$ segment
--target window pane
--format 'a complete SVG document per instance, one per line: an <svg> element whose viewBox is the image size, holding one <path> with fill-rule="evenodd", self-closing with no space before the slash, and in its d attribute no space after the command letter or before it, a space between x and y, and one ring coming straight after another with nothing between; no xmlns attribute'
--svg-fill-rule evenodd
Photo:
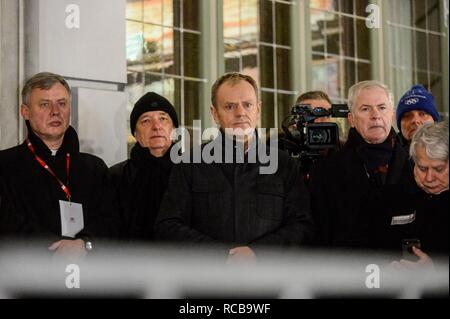
<svg viewBox="0 0 450 319"><path fill-rule="evenodd" d="M200 67L201 63L200 64L201 58L200 59L201 51L200 35L186 32L184 34L184 42L183 40L184 48L184 72L185 76L199 78L201 77Z"/></svg>
<svg viewBox="0 0 450 319"><path fill-rule="evenodd" d="M262 0L264 1L260 1L259 7L260 23L260 40L263 42L272 43L273 41L273 25L272 21L273 13L273 3L270 1Z"/></svg>
<svg viewBox="0 0 450 319"><path fill-rule="evenodd" d="M181 121L181 94L182 90L181 85L181 79L167 78L163 80L164 86L164 96L171 102L175 109L177 113L179 121ZM193 123L184 122L188 125L190 125Z"/></svg>
<svg viewBox="0 0 450 319"><path fill-rule="evenodd" d="M340 97L339 88L339 58L330 58L326 59L322 56L313 56L312 79L312 90L319 90L324 91L328 93L330 97Z"/></svg>
<svg viewBox="0 0 450 319"><path fill-rule="evenodd" d="M343 55L350 57L355 57L355 39L354 18L342 17L341 20L342 31L341 35L342 39L342 45ZM364 34L359 36L364 37Z"/></svg>
<svg viewBox="0 0 450 319"><path fill-rule="evenodd" d="M433 31L440 32L440 27L439 0L427 0L428 24L428 29Z"/></svg>
<svg viewBox="0 0 450 319"><path fill-rule="evenodd" d="M224 30L224 38L234 38L238 39L240 34L240 5L239 0L223 0L223 8Z"/></svg>
<svg viewBox="0 0 450 319"><path fill-rule="evenodd" d="M290 15L291 5L286 4L282 3L275 3L276 13L276 43L281 45L290 46L291 44L291 34L290 32L291 28L289 23L290 19Z"/></svg>
<svg viewBox="0 0 450 319"><path fill-rule="evenodd" d="M227 57L225 60L225 72L239 72L240 70L240 58L238 57Z"/></svg>
<svg viewBox="0 0 450 319"><path fill-rule="evenodd" d="M338 4L339 0L310 0L310 7L320 9L333 11L337 11L339 10L339 6Z"/></svg>
<svg viewBox="0 0 450 319"><path fill-rule="evenodd" d="M327 67L325 58L321 55L313 55L312 76L312 89L315 90L326 90L327 86Z"/></svg>
<svg viewBox="0 0 450 319"><path fill-rule="evenodd" d="M367 63L357 63L358 69L358 75L357 82L366 81L366 80L370 80L372 79L371 70L371 65Z"/></svg>
<svg viewBox="0 0 450 319"><path fill-rule="evenodd" d="M274 87L274 67L273 69L274 61L274 51L272 47L265 46L261 45L260 48L260 65L261 73L260 71L261 81L261 87L272 88Z"/></svg>
<svg viewBox="0 0 450 319"><path fill-rule="evenodd" d="M365 20L358 20L360 19L356 20L357 30L356 34L357 36L357 52L358 58L363 59L370 60L371 58L371 41L373 30L366 27Z"/></svg>
<svg viewBox="0 0 450 319"><path fill-rule="evenodd" d="M185 113L185 121L187 125L192 126L194 120L201 120L200 108L202 104L201 98L202 96L201 91L202 93L202 88L204 84L200 82L189 81L185 81L184 99Z"/></svg>
<svg viewBox="0 0 450 319"><path fill-rule="evenodd" d="M198 18L201 11L199 0L184 0L183 3L183 27L187 29L193 30L200 31L200 19Z"/></svg>
<svg viewBox="0 0 450 319"><path fill-rule="evenodd" d="M128 83L125 90L128 94L128 109L131 113L131 110L134 104L144 93L144 88L143 73L141 72L135 72L129 71L128 74L127 79L128 77Z"/></svg>
<svg viewBox="0 0 450 319"><path fill-rule="evenodd" d="M429 37L430 55L430 71L439 73L442 72L441 55L441 40L442 42L441 36L430 34L427 36Z"/></svg>
<svg viewBox="0 0 450 319"><path fill-rule="evenodd" d="M261 92L262 105L261 112L261 127L264 128L268 128L275 127L274 125L275 111L274 94L269 92Z"/></svg>
<svg viewBox="0 0 450 319"><path fill-rule="evenodd" d="M163 8L162 4L162 0L144 0L144 22L156 24L161 25L163 21L163 14L162 10Z"/></svg>
<svg viewBox="0 0 450 319"><path fill-rule="evenodd" d="M180 62L180 56L181 52L180 48L181 40L181 36L180 32L170 28L163 28L164 36L163 45L164 65L164 69L165 73L177 75L181 75Z"/></svg>
<svg viewBox="0 0 450 319"><path fill-rule="evenodd" d="M142 21L142 16L143 4L142 0L127 0L126 13L126 19L130 19L135 20Z"/></svg>
<svg viewBox="0 0 450 319"><path fill-rule="evenodd" d="M351 14L355 13L353 11L353 0L340 0L340 11L346 13Z"/></svg>
<svg viewBox="0 0 450 319"><path fill-rule="evenodd" d="M281 128L281 124L284 119L290 115L292 106L294 105L295 99L295 95L279 94L277 96L278 105L277 106L278 116L278 120L277 127Z"/></svg>
<svg viewBox="0 0 450 319"><path fill-rule="evenodd" d="M286 49L277 49L277 79L278 89L287 90L292 90L291 78L289 75L291 72L290 65L291 67L290 59L291 61L291 51Z"/></svg>
<svg viewBox="0 0 450 319"><path fill-rule="evenodd" d="M346 60L345 62L344 60L344 77L345 81L344 92L348 92L349 88L355 84L356 82L356 67L355 62Z"/></svg>
<svg viewBox="0 0 450 319"><path fill-rule="evenodd" d="M316 10L311 10L310 17L310 24L312 43L311 42L312 51L316 52L320 52L325 53L325 39L324 30L325 26L324 16L324 12Z"/></svg>
<svg viewBox="0 0 450 319"><path fill-rule="evenodd" d="M340 54L340 35L341 31L339 22L338 15L331 15L331 14L327 16L332 19L327 20L324 24L325 27L323 32L326 34L326 40L327 46L326 48L328 53L338 55Z"/></svg>
<svg viewBox="0 0 450 319"><path fill-rule="evenodd" d="M180 22L179 24L180 18L180 5L179 0L163 0L162 16L163 20L162 18L163 25L167 26L171 26L180 27Z"/></svg>
<svg viewBox="0 0 450 319"><path fill-rule="evenodd" d="M241 70L240 53L239 43L237 40L225 39L224 47L225 53L225 71L228 72L238 72Z"/></svg>
<svg viewBox="0 0 450 319"><path fill-rule="evenodd" d="M366 17L367 17L369 13L367 12L366 11L367 6L369 5L369 1L367 0L356 0L355 3L355 14L359 16Z"/></svg>
<svg viewBox="0 0 450 319"><path fill-rule="evenodd" d="M419 28L426 29L426 1L424 0L412 0L413 4L414 16L414 25Z"/></svg>
<svg viewBox="0 0 450 319"><path fill-rule="evenodd" d="M258 30L258 13L257 0L244 0L240 2L240 17L241 31L240 38L245 41L256 42L258 37L257 38Z"/></svg>
<svg viewBox="0 0 450 319"><path fill-rule="evenodd" d="M245 74L249 75L253 78L258 82L259 77L258 70L258 64L257 57L258 51L256 45L256 44L246 42L248 43L242 43L242 72Z"/></svg>
<svg viewBox="0 0 450 319"><path fill-rule="evenodd" d="M435 98L436 106L439 111L443 111L444 109L443 90L443 86L442 77L443 76L431 74L431 79L430 88L431 92Z"/></svg>
<svg viewBox="0 0 450 319"><path fill-rule="evenodd" d="M162 76L149 73L145 73L145 92L155 92L161 95L163 95L163 83Z"/></svg>
<svg viewBox="0 0 450 319"><path fill-rule="evenodd" d="M163 68L162 61L162 52L161 48L162 32L162 27L146 24L144 28L145 34L144 32L145 41L144 45L145 59L145 70L154 72L161 73Z"/></svg>
<svg viewBox="0 0 450 319"><path fill-rule="evenodd" d="M143 56L143 27L142 23L133 22L127 21L126 25L127 29L126 31L127 33L126 45L127 49L127 65L134 65L142 62Z"/></svg>
<svg viewBox="0 0 450 319"><path fill-rule="evenodd" d="M326 64L326 79L325 86L321 89L328 93L330 96L337 97L341 97L340 90L341 83L339 79L341 62L339 58L328 58ZM346 95L346 92L343 93Z"/></svg>
<svg viewBox="0 0 450 319"><path fill-rule="evenodd" d="M417 31L416 33L415 31L416 54L416 65L419 70L427 70L428 68L428 62L427 41L427 37L426 33Z"/></svg>

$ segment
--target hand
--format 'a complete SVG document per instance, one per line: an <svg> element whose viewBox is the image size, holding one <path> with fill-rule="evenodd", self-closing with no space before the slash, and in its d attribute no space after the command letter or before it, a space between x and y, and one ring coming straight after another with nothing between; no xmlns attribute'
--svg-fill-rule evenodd
<svg viewBox="0 0 450 319"><path fill-rule="evenodd" d="M250 247L246 246L241 246L243 247L237 247L229 250L228 264L254 263L256 262L256 256L252 249Z"/></svg>
<svg viewBox="0 0 450 319"><path fill-rule="evenodd" d="M87 252L85 248L85 242L81 239L74 240L61 240L54 243L49 247L49 251L54 251L56 257L62 257L70 261L77 261L82 259L86 256Z"/></svg>
<svg viewBox="0 0 450 319"><path fill-rule="evenodd" d="M414 246L412 248L414 255L418 257L418 261L414 262L403 259L399 261L395 261L390 265L397 269L432 269L434 266L432 259L425 253L420 249Z"/></svg>

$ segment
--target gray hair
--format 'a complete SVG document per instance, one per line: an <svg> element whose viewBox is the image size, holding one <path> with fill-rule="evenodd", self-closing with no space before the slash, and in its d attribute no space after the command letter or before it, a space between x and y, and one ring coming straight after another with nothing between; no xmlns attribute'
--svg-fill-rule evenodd
<svg viewBox="0 0 450 319"><path fill-rule="evenodd" d="M371 80L369 81L363 81L358 83L354 85L349 89L348 96L348 105L350 112L353 112L353 108L357 99L361 92L363 90L376 87L383 89L388 97L390 105L394 108L394 97L392 91L384 84L378 81Z"/></svg>
<svg viewBox="0 0 450 319"><path fill-rule="evenodd" d="M22 104L28 105L30 96L33 89L40 88L38 89L48 90L52 87L57 83L62 84L66 89L71 97L71 90L68 84L64 78L60 75L48 72L44 72L36 74L27 80L22 90Z"/></svg>
<svg viewBox="0 0 450 319"><path fill-rule="evenodd" d="M416 161L416 152L418 146L424 149L428 157L433 160L439 160L447 162L449 158L449 125L447 121L437 123L427 123L420 127L413 135L410 147L410 155L413 160Z"/></svg>

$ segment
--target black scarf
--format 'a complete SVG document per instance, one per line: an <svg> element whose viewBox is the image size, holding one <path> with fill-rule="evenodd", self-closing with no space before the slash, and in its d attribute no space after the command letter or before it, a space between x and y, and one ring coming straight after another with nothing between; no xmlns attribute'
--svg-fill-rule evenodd
<svg viewBox="0 0 450 319"><path fill-rule="evenodd" d="M170 152L173 144L162 157L156 157L151 154L148 148L144 148L138 143L136 143L132 150L130 155L132 163L137 167L144 170L150 169L155 170L161 170L162 175L166 176L169 174L173 164L170 159Z"/></svg>
<svg viewBox="0 0 450 319"><path fill-rule="evenodd" d="M363 163L366 170L370 177L373 178L375 183L379 185L385 183L389 165L393 157L396 140L396 134L394 129L391 130L385 141L379 144L370 144L365 141L355 128L350 128L348 139L346 146L354 149Z"/></svg>
<svg viewBox="0 0 450 319"><path fill-rule="evenodd" d="M153 238L153 229L155 220L159 210L160 204L167 187L170 174L173 164L170 158L170 152L171 148L161 157L156 157L151 154L148 148L144 148L137 142L131 151L130 158L131 165L135 167L131 182L126 191L129 201L127 204L127 217L128 221L125 227L126 234L125 235L128 239L139 240L148 240Z"/></svg>

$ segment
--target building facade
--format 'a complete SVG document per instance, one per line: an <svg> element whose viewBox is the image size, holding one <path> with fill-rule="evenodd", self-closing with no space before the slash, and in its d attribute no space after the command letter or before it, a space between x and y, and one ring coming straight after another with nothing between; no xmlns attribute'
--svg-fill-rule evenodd
<svg viewBox="0 0 450 319"><path fill-rule="evenodd" d="M0 104L0 149L15 145L23 139L23 125L18 117L19 91L25 78L39 71L52 71L65 75L74 89L73 122L80 134L82 148L101 156L109 165L124 159L133 140L127 122L134 102L147 91L154 91L167 97L175 106L183 125L191 129L194 120L201 120L203 128L213 125L210 114L210 89L215 79L225 72L238 71L251 75L257 80L263 105L260 127L280 127L281 122L289 113L298 95L308 90L324 90L335 103L345 103L349 87L362 80L375 79L386 83L394 92L396 100L413 84L421 83L434 94L441 114L448 118L448 51L448 0L241 0L0 0L0 54L1 58L0 71L1 97Z"/></svg>

